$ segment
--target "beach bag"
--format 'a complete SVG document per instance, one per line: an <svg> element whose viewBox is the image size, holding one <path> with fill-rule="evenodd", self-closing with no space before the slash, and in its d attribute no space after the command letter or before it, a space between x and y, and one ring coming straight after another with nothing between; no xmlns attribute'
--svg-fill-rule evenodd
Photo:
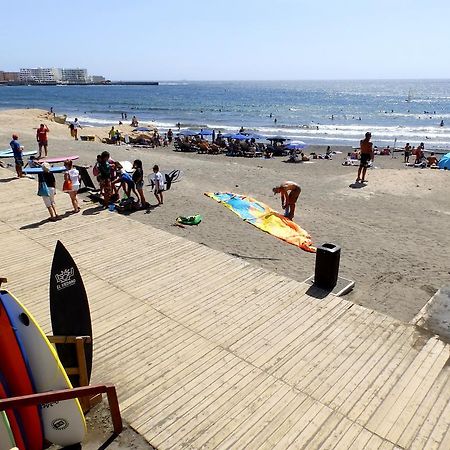
<svg viewBox="0 0 450 450"><path fill-rule="evenodd" d="M73 186L72 182L69 177L69 179L65 180L63 184L63 189L62 187L63 192L71 192L73 190Z"/></svg>
<svg viewBox="0 0 450 450"><path fill-rule="evenodd" d="M39 183L37 195L43 197L49 197L50 195L50 193L47 185L45 181Z"/></svg>

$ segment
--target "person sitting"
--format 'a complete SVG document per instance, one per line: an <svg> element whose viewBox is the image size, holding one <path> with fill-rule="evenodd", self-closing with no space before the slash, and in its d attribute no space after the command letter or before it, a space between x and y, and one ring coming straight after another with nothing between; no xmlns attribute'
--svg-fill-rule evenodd
<svg viewBox="0 0 450 450"><path fill-rule="evenodd" d="M437 166L438 162L439 162L437 158L434 153L433 151L430 156L427 157L427 167L436 166Z"/></svg>

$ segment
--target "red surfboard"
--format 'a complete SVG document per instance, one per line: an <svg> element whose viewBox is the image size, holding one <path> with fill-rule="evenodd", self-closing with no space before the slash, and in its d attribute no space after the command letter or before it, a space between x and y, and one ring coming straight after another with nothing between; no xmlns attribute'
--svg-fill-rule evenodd
<svg viewBox="0 0 450 450"><path fill-rule="evenodd" d="M12 396L18 396L31 394L35 393L22 352L7 314L1 301L0 302L0 347L1 351L0 364L0 372L4 378L9 390L8 394ZM43 435L38 406L28 406L17 409L17 415L25 433L24 438L27 450L41 450L43 447Z"/></svg>
<svg viewBox="0 0 450 450"><path fill-rule="evenodd" d="M13 434L16 446L21 450L26 450L26 448L22 437L22 433L16 414L14 410L5 410L8 419L11 430ZM8 398L6 386L6 381L2 380L2 376L0 373L0 398Z"/></svg>

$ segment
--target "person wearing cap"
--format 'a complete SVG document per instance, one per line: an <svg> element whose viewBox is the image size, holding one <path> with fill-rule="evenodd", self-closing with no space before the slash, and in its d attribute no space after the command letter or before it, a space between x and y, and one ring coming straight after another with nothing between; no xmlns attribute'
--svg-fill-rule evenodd
<svg viewBox="0 0 450 450"><path fill-rule="evenodd" d="M290 181L286 181L281 184L273 188L273 194L281 193L281 205L284 210L284 216L293 221L296 205L297 200L301 192L301 187L297 183Z"/></svg>
<svg viewBox="0 0 450 450"><path fill-rule="evenodd" d="M18 179L24 176L22 169L24 165L23 158L23 148L20 144L18 140L18 135L14 134L13 133L12 138L10 145L11 149L12 149L15 162L15 167Z"/></svg>
<svg viewBox="0 0 450 450"><path fill-rule="evenodd" d="M373 149L373 145L370 141L371 137L371 132L366 132L364 139L360 141L360 152L361 150L360 159L360 165L358 171L356 183L362 182L360 183L368 182L365 178L368 165L369 165L369 160L373 162L374 156Z"/></svg>
<svg viewBox="0 0 450 450"><path fill-rule="evenodd" d="M38 173L38 183L45 182L48 188L49 194L48 196L42 196L43 201L49 212L50 216L50 220L55 221L59 218L56 209L55 201L56 189L56 182L55 178L53 174L50 170L51 167L49 163L45 162L41 164L43 171L44 172Z"/></svg>

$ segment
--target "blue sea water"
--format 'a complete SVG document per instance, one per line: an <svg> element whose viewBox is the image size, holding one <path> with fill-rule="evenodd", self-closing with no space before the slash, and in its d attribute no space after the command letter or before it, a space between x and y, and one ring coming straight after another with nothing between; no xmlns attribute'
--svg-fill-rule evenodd
<svg viewBox="0 0 450 450"><path fill-rule="evenodd" d="M180 122L182 129L211 128L224 131L237 131L241 126L264 135L283 135L294 140L301 140L311 144L331 144L356 145L367 130L371 131L375 145L393 145L396 138L398 147L410 142L413 146L423 141L427 148L450 149L450 80L367 80L363 81L350 81L190 82L162 83L156 86L0 86L0 109L33 108L53 109L57 114L66 114L71 118L78 117L82 124L89 126L118 124L122 112L127 112L129 121L134 114L142 124L152 122L163 131Z"/></svg>

